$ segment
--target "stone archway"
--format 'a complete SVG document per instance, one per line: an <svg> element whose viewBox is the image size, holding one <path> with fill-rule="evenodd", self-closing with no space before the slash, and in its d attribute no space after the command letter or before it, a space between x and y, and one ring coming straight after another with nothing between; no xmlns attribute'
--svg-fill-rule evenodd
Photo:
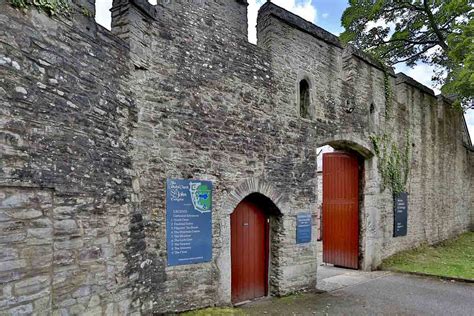
<svg viewBox="0 0 474 316"><path fill-rule="evenodd" d="M329 145L335 149L340 150L345 150L350 151L356 153L365 159L369 159L374 156L373 147L367 136L367 140L365 140L360 138L356 135L352 134L338 134L326 139L319 142L319 146Z"/></svg>
<svg viewBox="0 0 474 316"><path fill-rule="evenodd" d="M352 153L358 155L363 170L360 176L359 225L359 248L360 257L359 264L359 269L364 270L371 270L376 264L380 255L380 248L379 241L381 236L379 227L380 217L377 206L377 201L380 179L377 168L376 159L374 154L373 147L369 139L362 139L355 134L339 134L323 140L318 143L320 146L329 145L338 151L342 151Z"/></svg>
<svg viewBox="0 0 474 316"><path fill-rule="evenodd" d="M279 265L278 264L279 243L277 239L279 234L272 234L272 232L280 230L282 224L281 217L283 214L283 196L275 190L272 186L261 179L251 178L243 181L233 190L227 195L223 203L222 209L223 213L220 218L221 240L221 249L217 257L216 261L219 272L219 296L220 301L226 304L231 303L231 278L232 274L231 267L231 215L240 203L245 200L252 198L260 201L264 207L269 208L272 216L270 218L270 249L269 278L270 282L269 287L269 294L278 291L278 285L271 276L278 274Z"/></svg>
<svg viewBox="0 0 474 316"><path fill-rule="evenodd" d="M226 199L222 208L226 214L226 215L230 215L237 206L242 200L248 196L253 193L258 193L266 197L272 201L281 212L282 208L283 200L283 196L273 188L273 186L261 179L255 178L251 178L240 182L238 186L233 190L229 193Z"/></svg>

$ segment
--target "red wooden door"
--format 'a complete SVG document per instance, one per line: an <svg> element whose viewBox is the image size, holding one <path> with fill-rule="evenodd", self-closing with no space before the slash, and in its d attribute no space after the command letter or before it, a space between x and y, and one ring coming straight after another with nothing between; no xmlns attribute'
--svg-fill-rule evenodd
<svg viewBox="0 0 474 316"><path fill-rule="evenodd" d="M323 154L323 247L323 261L337 266L358 269L359 241L359 164L357 159L353 155L345 153L336 152Z"/></svg>
<svg viewBox="0 0 474 316"><path fill-rule="evenodd" d="M232 302L237 303L267 295L268 289L267 283L268 263L268 226L267 219L264 213L258 206L251 202L244 200L237 207L231 216L231 258L232 280Z"/></svg>

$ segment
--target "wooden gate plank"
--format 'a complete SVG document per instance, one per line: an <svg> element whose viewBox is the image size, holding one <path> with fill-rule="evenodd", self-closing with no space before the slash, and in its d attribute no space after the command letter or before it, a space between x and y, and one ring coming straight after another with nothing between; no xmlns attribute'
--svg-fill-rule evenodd
<svg viewBox="0 0 474 316"><path fill-rule="evenodd" d="M267 295L268 252L268 234L267 219L263 210L253 203L244 199L237 207L231 216L231 262L232 276L231 280L232 284L232 302L236 303L260 297Z"/></svg>
<svg viewBox="0 0 474 316"><path fill-rule="evenodd" d="M323 262L332 264L343 267L358 269L359 243L359 164L357 158L347 153L335 152L323 154Z"/></svg>

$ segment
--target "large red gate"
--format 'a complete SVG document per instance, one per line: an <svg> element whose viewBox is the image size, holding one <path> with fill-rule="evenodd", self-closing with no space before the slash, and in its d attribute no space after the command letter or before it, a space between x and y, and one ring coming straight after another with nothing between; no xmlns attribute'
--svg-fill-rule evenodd
<svg viewBox="0 0 474 316"><path fill-rule="evenodd" d="M356 157L347 153L335 152L323 154L323 261L337 266L358 269L359 241L359 164Z"/></svg>

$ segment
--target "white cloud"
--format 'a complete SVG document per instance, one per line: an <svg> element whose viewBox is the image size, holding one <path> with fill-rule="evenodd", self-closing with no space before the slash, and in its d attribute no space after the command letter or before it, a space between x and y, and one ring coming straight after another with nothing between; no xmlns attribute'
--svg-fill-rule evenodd
<svg viewBox="0 0 474 316"><path fill-rule="evenodd" d="M398 64L395 68L397 72L402 72L419 82L426 86L431 88L437 95L441 91L437 88L436 83L432 81L432 77L434 73L435 67L425 64L418 64L412 68L408 67L404 64Z"/></svg>
<svg viewBox="0 0 474 316"><path fill-rule="evenodd" d="M317 154L318 152L317 161L317 171L322 171L323 165L323 154L327 153L334 152L334 150L331 146L327 145L317 148Z"/></svg>
<svg viewBox="0 0 474 316"><path fill-rule="evenodd" d="M365 32L373 28L378 27L384 27L382 28L391 27L395 25L392 23L388 23L382 18L378 19L380 20L374 21L368 21L366 24Z"/></svg>
<svg viewBox="0 0 474 316"><path fill-rule="evenodd" d="M323 13L322 16L322 18L326 18L325 19L329 17L329 13Z"/></svg>
<svg viewBox="0 0 474 316"><path fill-rule="evenodd" d="M110 30L111 28L111 14L110 10L112 6L112 0L96 0L96 15L95 19L98 24Z"/></svg>
<svg viewBox="0 0 474 316"><path fill-rule="evenodd" d="M317 16L317 12L316 8L312 5L311 0L272 0L272 3L286 9L291 12L298 15L303 18L315 24ZM248 12L249 24L249 41L255 44L257 40L256 31L256 23L258 14L258 10L267 0L249 0Z"/></svg>
<svg viewBox="0 0 474 316"><path fill-rule="evenodd" d="M96 5L95 6L96 10L96 14L95 19L98 24L101 25L109 30L111 29L111 14L110 10L112 7L112 1L114 0L96 0ZM155 5L157 4L157 0L148 0L149 4Z"/></svg>
<svg viewBox="0 0 474 316"><path fill-rule="evenodd" d="M469 132L471 137L471 140L474 144L474 110L468 110L465 115L465 117Z"/></svg>

